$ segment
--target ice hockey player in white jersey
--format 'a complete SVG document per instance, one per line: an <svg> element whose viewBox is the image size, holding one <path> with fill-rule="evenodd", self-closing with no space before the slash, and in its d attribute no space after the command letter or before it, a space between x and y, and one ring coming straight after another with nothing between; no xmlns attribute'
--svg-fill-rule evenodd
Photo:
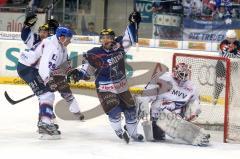
<svg viewBox="0 0 240 159"><path fill-rule="evenodd" d="M21 31L21 38L26 45L27 47L27 49L35 48L40 44L42 40L46 38L50 35L55 34L56 29L59 25L59 23L54 19L49 19L46 24L44 24L38 28L38 33L34 33L34 28L37 21L37 15L33 12L29 12L26 16L26 18L24 22L24 25Z"/></svg>
<svg viewBox="0 0 240 159"><path fill-rule="evenodd" d="M39 69L38 71L40 76L43 81L44 85L50 90L41 95L45 101L40 104L40 120L38 124L39 130L49 135L55 136L60 135L59 131L57 126L53 128L54 124L52 123L53 113L54 94L53 92L57 91L61 92L61 95L70 102L70 111L78 115L80 119L83 119L83 115L80 113L80 109L76 100L72 94L70 87L66 79L67 72L71 69L68 64L68 56L67 47L72 37L72 31L65 27L57 27L56 34L50 37L43 41L44 45L43 49L43 53L39 63Z"/></svg>
<svg viewBox="0 0 240 159"><path fill-rule="evenodd" d="M165 131L170 137L179 138L176 136L181 136L180 139L186 140L189 144L198 145L204 145L208 144L209 134L204 133L200 133L200 128L193 126L194 125L185 121L190 121L197 117L201 112L198 93L193 83L188 79L190 74L190 68L187 64L183 63L177 64L172 73L170 72L166 72L162 74L156 74L147 86L143 92L142 96L137 98L137 102L140 106L140 115L149 114L148 107L148 103L151 103L150 114L150 118L152 122L152 136L155 141L159 141L165 140ZM165 120L163 115L167 114L177 114L179 120L173 121ZM187 134L186 130L190 129L194 130L193 134L189 133L189 138L187 137L182 138L181 134ZM175 121L179 121L191 126L190 127L183 125L177 125ZM159 127L158 123L160 123L164 127ZM169 124L174 121L175 123L173 125ZM186 112L187 108L189 110L187 115ZM200 136L196 135L198 132ZM196 136L191 136L195 134ZM183 121L182 119L187 120Z"/></svg>
<svg viewBox="0 0 240 159"><path fill-rule="evenodd" d="M69 105L69 110L83 120L83 116L80 113L79 105L73 95L70 89L69 85L65 79L65 76L70 66L67 60L67 51L66 47L70 42L72 35L71 30L64 27L59 27L56 35L49 37L41 42L38 47L32 50L26 51L20 56L17 68L18 73L21 78L28 84L39 99L39 120L38 125L41 139L58 139L61 132L57 130L59 126L52 122L53 114L54 91L60 91L61 95L66 101ZM44 62L47 62L46 69ZM47 56L50 54L51 58Z"/></svg>

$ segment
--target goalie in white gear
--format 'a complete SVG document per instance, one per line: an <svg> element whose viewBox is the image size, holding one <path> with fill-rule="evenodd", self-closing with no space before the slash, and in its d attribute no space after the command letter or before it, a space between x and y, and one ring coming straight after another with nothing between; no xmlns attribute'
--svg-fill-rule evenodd
<svg viewBox="0 0 240 159"><path fill-rule="evenodd" d="M196 89L193 83L189 79L190 71L190 67L184 63L180 63L173 69L173 73L167 72L160 74L156 74L153 78L145 88L142 94L142 96L137 98L137 102L140 106L139 105L140 116L146 116L149 114L148 107L149 103L151 103L150 112L150 116L152 127L151 126L152 133L152 137L154 141L165 140L165 130L163 130L159 127L158 122L162 116L161 117L162 112L166 112L168 114L172 112L186 121L190 121L197 117L201 112L199 102L199 97ZM189 144L200 145L204 145L208 144L209 134L201 134L201 138L198 137L197 141L192 142ZM173 136L167 132L166 132L168 136L176 137L175 134ZM186 133L184 132L176 132L179 133ZM179 138L184 140L186 138ZM145 133L146 138L148 138L146 135Z"/></svg>

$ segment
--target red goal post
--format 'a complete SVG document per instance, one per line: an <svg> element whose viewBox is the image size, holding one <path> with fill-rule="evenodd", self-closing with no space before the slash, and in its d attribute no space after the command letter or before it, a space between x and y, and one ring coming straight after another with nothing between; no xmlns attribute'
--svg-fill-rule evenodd
<svg viewBox="0 0 240 159"><path fill-rule="evenodd" d="M198 90L200 97L200 101L202 108L202 112L199 117L195 122L200 125L206 126L207 125L222 126L223 134L223 142L236 142L240 143L240 100L237 99L240 97L240 82L237 81L240 79L240 60L236 59L232 59L216 56L210 56L178 53L175 53L173 56L172 67L181 62L186 63L191 66L191 73L190 78L196 86Z"/></svg>

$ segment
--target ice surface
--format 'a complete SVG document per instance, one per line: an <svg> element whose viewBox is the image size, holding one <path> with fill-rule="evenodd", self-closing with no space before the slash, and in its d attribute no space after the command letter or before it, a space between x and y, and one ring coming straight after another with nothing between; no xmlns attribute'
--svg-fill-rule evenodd
<svg viewBox="0 0 240 159"><path fill-rule="evenodd" d="M7 158L49 158L88 159L123 159L130 158L141 159L160 158L158 159L169 158L202 159L213 159L239 158L240 154L240 144L226 144L222 143L221 134L216 133L212 133L213 139L210 147L198 147L187 145L170 143L132 142L128 145L127 145L116 136L109 125L106 115L103 115L94 119L83 122L73 121L64 121L58 118L58 123L62 132L62 139L53 141L43 141L38 139L37 129L36 125L38 116L38 102L36 97L35 97L13 106L7 102L3 94L5 89L13 99L18 99L31 94L31 90L26 86L4 85L0 85L0 97L1 101L0 118L0 159ZM77 97L83 111L95 106L98 101L96 98L79 95ZM60 100L60 96L56 94L56 101ZM140 125L138 130L142 131Z"/></svg>

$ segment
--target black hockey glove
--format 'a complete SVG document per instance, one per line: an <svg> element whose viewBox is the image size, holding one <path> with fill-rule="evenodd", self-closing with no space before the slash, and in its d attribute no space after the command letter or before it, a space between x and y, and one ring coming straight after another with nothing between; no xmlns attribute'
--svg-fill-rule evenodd
<svg viewBox="0 0 240 159"><path fill-rule="evenodd" d="M27 15L26 20L25 18L24 24L29 27L33 26L37 21L37 15L34 13Z"/></svg>
<svg viewBox="0 0 240 159"><path fill-rule="evenodd" d="M132 23L136 23L138 26L141 21L141 14L139 12L135 11L133 12L129 15L129 22Z"/></svg>
<svg viewBox="0 0 240 159"><path fill-rule="evenodd" d="M59 24L57 20L53 19L49 19L48 22L47 21L50 31L51 32L53 33L51 34L55 34L57 27L59 27Z"/></svg>
<svg viewBox="0 0 240 159"><path fill-rule="evenodd" d="M83 80L88 80L84 75L84 73L83 72L78 70L79 69L75 69L71 71L70 71L67 76L67 80L70 84L71 80L73 80L75 84L77 82L80 80L85 79Z"/></svg>
<svg viewBox="0 0 240 159"><path fill-rule="evenodd" d="M57 91L57 87L58 87L56 83L55 82L54 78L52 77L50 77L49 80L46 85L50 90L52 92L53 92Z"/></svg>

